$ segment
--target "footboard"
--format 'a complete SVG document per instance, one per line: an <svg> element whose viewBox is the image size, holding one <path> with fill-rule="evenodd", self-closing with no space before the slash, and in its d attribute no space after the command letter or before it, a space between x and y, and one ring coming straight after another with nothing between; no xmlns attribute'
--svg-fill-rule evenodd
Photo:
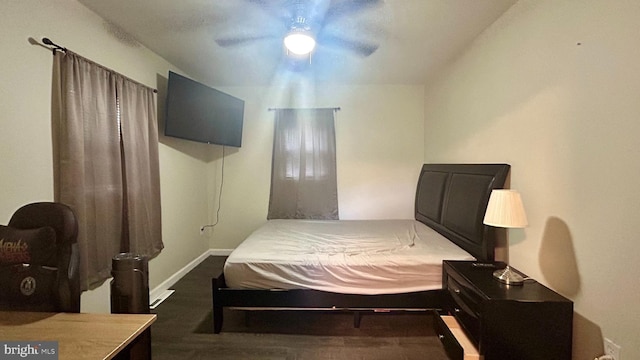
<svg viewBox="0 0 640 360"><path fill-rule="evenodd" d="M446 293L442 290L435 290L395 294L366 295L334 293L308 289L295 289L289 290L271 289L267 290L253 289L239 289L227 288L223 273L217 278L212 279L214 333L220 333L223 325L223 307L229 307L250 309L291 310L324 310L373 311L423 311L444 308ZM358 312L355 319L359 319ZM355 320L356 327L359 321Z"/></svg>

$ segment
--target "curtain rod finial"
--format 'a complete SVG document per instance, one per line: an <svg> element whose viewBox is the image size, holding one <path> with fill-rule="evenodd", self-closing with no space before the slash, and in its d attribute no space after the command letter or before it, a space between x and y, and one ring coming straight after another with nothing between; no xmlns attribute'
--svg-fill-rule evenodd
<svg viewBox="0 0 640 360"><path fill-rule="evenodd" d="M53 42L53 41L46 37L44 37L43 36L42 41L45 45L52 46L54 47L54 52L56 49L59 50L66 52L67 50L66 48L58 45Z"/></svg>

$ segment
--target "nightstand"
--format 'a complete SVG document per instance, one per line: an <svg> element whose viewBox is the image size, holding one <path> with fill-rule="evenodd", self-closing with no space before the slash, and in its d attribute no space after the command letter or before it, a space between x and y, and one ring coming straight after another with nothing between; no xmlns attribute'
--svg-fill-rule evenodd
<svg viewBox="0 0 640 360"><path fill-rule="evenodd" d="M443 261L443 287L447 295L446 305L435 321L436 331L450 358L454 359L515 360L540 359L571 360L572 339L573 302L533 280L528 280L522 285L506 285L494 279L492 275L494 270L505 267L505 263L494 263L487 266L474 266L475 261Z"/></svg>

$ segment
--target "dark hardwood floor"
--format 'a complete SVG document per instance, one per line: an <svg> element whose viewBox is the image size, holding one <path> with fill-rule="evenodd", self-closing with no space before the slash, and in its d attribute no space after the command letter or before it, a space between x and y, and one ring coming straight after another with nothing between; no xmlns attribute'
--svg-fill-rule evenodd
<svg viewBox="0 0 640 360"><path fill-rule="evenodd" d="M353 314L342 312L294 311L255 311L225 310L225 319L222 334L213 334L211 307L211 278L221 272L225 257L209 257L172 287L176 292L152 311L158 315L158 319L152 326L152 359L284 359L289 360L338 359L370 359L401 360L416 359L445 360L446 356L432 329L432 317L425 313L411 313L369 314L363 315L360 328L353 328Z"/></svg>

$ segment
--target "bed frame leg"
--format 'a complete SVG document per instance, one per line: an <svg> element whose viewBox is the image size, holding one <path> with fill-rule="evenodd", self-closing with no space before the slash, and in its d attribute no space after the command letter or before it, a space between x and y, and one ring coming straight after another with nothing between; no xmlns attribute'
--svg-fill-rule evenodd
<svg viewBox="0 0 640 360"><path fill-rule="evenodd" d="M223 319L223 307L213 305L213 318L214 330L214 334L218 334L220 333L222 329Z"/></svg>
<svg viewBox="0 0 640 360"><path fill-rule="evenodd" d="M360 328L361 318L361 312L359 311L354 311L354 328Z"/></svg>
<svg viewBox="0 0 640 360"><path fill-rule="evenodd" d="M218 279L214 277L212 280L212 304L213 312L212 310L213 320L213 328L214 334L218 334L221 332L223 323L223 306L216 305L216 303L220 303L219 298L219 288ZM224 282L224 279L221 280ZM218 301L215 300L218 298Z"/></svg>

